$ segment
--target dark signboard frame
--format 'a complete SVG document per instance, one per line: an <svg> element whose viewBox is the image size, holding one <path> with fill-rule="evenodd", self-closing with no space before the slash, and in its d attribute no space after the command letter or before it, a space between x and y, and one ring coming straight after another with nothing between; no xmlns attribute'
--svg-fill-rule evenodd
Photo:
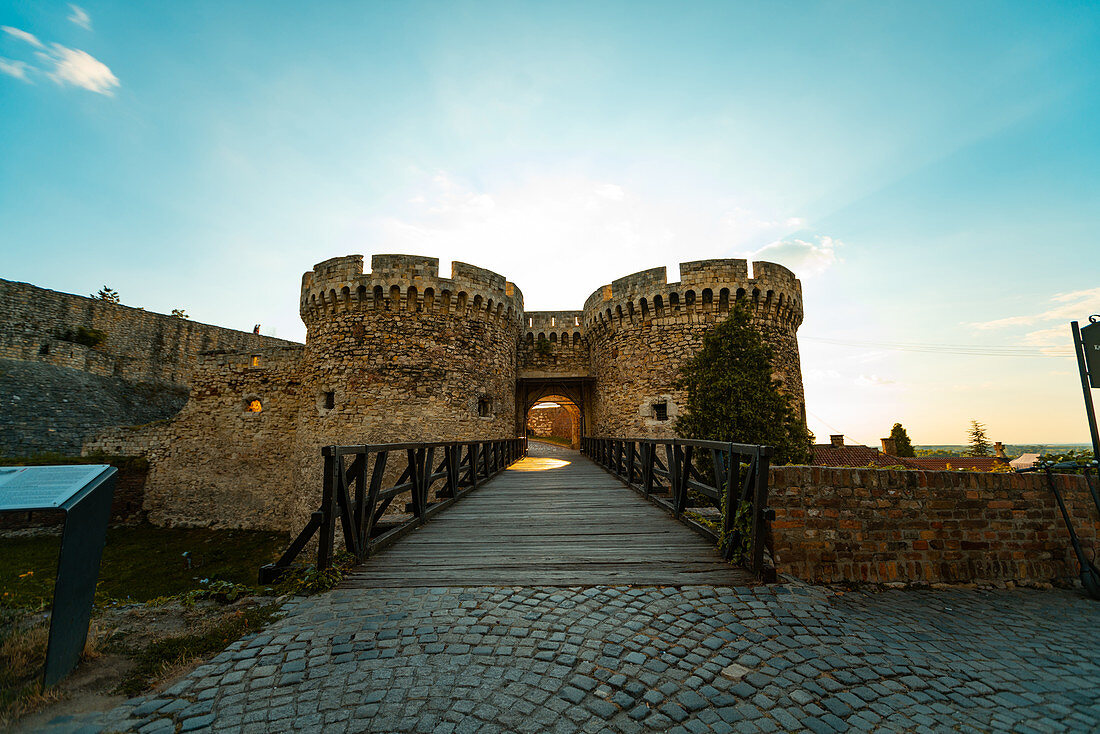
<svg viewBox="0 0 1100 734"><path fill-rule="evenodd" d="M80 465L87 473L78 480L82 483L60 490L55 483L53 499L43 491L38 506L29 506L36 501L25 497L7 504L0 484L0 511L60 510L65 513L53 598L50 628L43 679L44 687L52 686L66 676L78 663L86 641L100 564L117 476L117 469L107 465ZM33 480L34 475L62 467L7 467L5 473L16 471Z"/></svg>
<svg viewBox="0 0 1100 734"><path fill-rule="evenodd" d="M1087 417L1093 449L1093 461L1100 461L1100 431L1098 431L1096 415L1090 388L1100 388L1100 315L1090 316L1090 323L1083 328L1079 328L1078 321L1071 322L1075 351L1079 369Z"/></svg>

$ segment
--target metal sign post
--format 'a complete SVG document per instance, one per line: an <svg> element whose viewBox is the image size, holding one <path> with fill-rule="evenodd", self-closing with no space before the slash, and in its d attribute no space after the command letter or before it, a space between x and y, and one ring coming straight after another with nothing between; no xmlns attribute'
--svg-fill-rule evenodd
<svg viewBox="0 0 1100 734"><path fill-rule="evenodd" d="M100 564L118 470L108 465L77 465L67 466L0 467L0 511L63 510L65 514L51 614L50 628L43 679L44 687L52 686L66 676L78 662L86 641Z"/></svg>
<svg viewBox="0 0 1100 734"><path fill-rule="evenodd" d="M1100 315L1092 315L1087 326L1080 328L1077 321L1070 322L1082 385L1083 394L1093 450L1093 461L1100 461L1100 434L1098 430L1096 416L1090 388L1100 388Z"/></svg>

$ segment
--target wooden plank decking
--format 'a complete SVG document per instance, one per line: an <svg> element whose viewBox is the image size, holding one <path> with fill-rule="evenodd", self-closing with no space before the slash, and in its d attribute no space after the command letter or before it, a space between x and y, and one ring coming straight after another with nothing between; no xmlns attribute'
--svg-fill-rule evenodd
<svg viewBox="0 0 1100 734"><path fill-rule="evenodd" d="M709 542L632 491L577 452L531 442L531 455L438 515L427 524L378 554L349 576L344 585L351 588L437 586L504 586L533 585L566 586L625 584L666 585L751 585L751 574L724 562Z"/></svg>

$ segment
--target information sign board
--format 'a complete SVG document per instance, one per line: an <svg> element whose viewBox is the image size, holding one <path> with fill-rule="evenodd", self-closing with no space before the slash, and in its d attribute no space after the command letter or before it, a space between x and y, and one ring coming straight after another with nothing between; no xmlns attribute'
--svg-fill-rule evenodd
<svg viewBox="0 0 1100 734"><path fill-rule="evenodd" d="M1091 388L1100 388L1100 322L1093 322L1080 329L1080 336Z"/></svg>
<svg viewBox="0 0 1100 734"><path fill-rule="evenodd" d="M51 686L68 674L78 662L86 640L95 590L114 490L117 470L108 465L0 467L0 511L62 510L65 514L51 614L50 630L43 676L44 686Z"/></svg>
<svg viewBox="0 0 1100 734"><path fill-rule="evenodd" d="M109 469L109 465L75 465L63 466L0 467L0 510L36 510L61 508L65 503L79 493L100 474Z"/></svg>

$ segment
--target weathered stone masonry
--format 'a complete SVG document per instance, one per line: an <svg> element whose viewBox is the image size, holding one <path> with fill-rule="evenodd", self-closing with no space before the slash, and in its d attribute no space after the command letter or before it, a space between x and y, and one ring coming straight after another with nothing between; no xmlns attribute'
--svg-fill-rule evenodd
<svg viewBox="0 0 1100 734"><path fill-rule="evenodd" d="M191 372L200 353L214 349L249 350L293 344L287 341L205 324L96 299L52 291L24 283L0 280L0 454L19 456L46 451L78 453L85 438L107 426L150 422L175 415L186 401ZM102 331L106 338L100 345L90 346L61 338L80 329Z"/></svg>
<svg viewBox="0 0 1100 734"><path fill-rule="evenodd" d="M788 269L773 263L753 262L753 278L749 278L745 260L705 260L680 264L681 282L668 284L664 267L648 270L619 279L592 294L586 301L584 312L594 383L591 425L593 435L656 437L672 437L674 421L685 401L684 392L673 387L680 365L700 349L705 332L727 317L732 304L740 302L750 309L753 321L776 354L775 375L805 420L804 399L796 332L803 319L801 284ZM663 404L664 416L657 413Z"/></svg>

